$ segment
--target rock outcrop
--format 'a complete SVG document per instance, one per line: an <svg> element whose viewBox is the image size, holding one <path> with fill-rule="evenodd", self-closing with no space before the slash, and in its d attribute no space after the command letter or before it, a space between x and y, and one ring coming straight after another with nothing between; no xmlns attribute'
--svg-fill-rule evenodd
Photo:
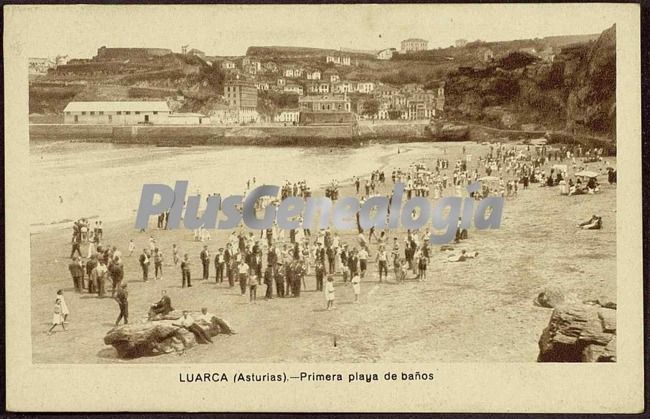
<svg viewBox="0 0 650 419"><path fill-rule="evenodd" d="M539 349L538 362L616 362L616 310L602 307L597 305L576 304L574 305L563 305L554 309L548 325L544 330L539 340Z"/></svg>
<svg viewBox="0 0 650 419"><path fill-rule="evenodd" d="M164 316L165 320L157 320L119 326L110 330L104 338L104 343L115 348L120 358L134 358L174 352L180 352L197 344L194 334L181 327L174 326L173 323L177 323L180 316L174 313ZM212 317L211 323L201 320L195 322L210 336L215 336L219 334L232 334L232 330L224 321L216 317Z"/></svg>
<svg viewBox="0 0 650 419"><path fill-rule="evenodd" d="M565 130L575 134L615 138L616 48L616 27L612 26L601 34L597 40L563 47L551 62L515 51L485 66L460 68L448 76L445 87L445 114L450 118L470 121L502 129L523 129L534 124L538 130Z"/></svg>

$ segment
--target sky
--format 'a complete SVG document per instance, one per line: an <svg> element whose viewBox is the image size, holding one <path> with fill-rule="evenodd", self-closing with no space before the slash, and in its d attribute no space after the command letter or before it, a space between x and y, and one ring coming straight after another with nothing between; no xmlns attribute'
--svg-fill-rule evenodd
<svg viewBox="0 0 650 419"><path fill-rule="evenodd" d="M180 52L182 44L199 49L210 55L244 55L248 46L297 46L338 49L345 48L376 50L392 47L398 48L401 40L413 37L429 40L429 48L448 47L457 39L499 41L560 35L600 33L615 23L615 17L596 4L574 4L426 5L367 5L231 5L155 6L148 5L112 6L89 5L15 6L15 14L28 14L27 24L14 29L21 31L24 51L31 57L66 55L81 58L93 57L99 47L158 47ZM11 27L11 16L5 13L5 27Z"/></svg>

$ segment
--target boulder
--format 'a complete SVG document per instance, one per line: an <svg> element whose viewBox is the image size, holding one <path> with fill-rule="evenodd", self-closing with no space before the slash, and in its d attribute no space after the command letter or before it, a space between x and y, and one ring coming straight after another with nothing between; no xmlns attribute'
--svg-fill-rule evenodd
<svg viewBox="0 0 650 419"><path fill-rule="evenodd" d="M538 295L534 300L534 304L541 307L554 308L564 303L565 301L565 296L563 292L558 288L547 288L538 294Z"/></svg>
<svg viewBox="0 0 650 419"><path fill-rule="evenodd" d="M616 362L616 310L591 305L579 304L561 306L555 309L552 314L547 327L543 331L539 340L539 349L538 362Z"/></svg>
<svg viewBox="0 0 650 419"><path fill-rule="evenodd" d="M157 320L119 326L109 330L104 339L105 345L112 345L117 351L119 358L133 358L175 352L181 352L196 345L196 340L194 334L181 327L176 326L172 323L177 323L177 319ZM213 315L211 323L198 319L197 324L206 331L209 336L215 336L220 333L233 334L232 329L222 320Z"/></svg>

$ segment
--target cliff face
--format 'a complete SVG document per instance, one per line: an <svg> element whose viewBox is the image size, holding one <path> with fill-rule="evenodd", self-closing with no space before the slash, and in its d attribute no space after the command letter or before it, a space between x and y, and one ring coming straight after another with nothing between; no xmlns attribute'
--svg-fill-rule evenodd
<svg viewBox="0 0 650 419"><path fill-rule="evenodd" d="M458 118L501 128L532 130L565 130L571 132L615 138L615 96L616 82L615 25L602 33L597 41L564 48L552 63L542 61L528 54L516 52L502 58L485 67L462 68L450 74L446 84L446 114L452 118Z"/></svg>

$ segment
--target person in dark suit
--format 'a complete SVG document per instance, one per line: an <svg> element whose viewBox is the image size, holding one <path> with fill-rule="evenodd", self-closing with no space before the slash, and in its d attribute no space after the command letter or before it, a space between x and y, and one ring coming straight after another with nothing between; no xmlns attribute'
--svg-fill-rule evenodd
<svg viewBox="0 0 650 419"><path fill-rule="evenodd" d="M325 267L321 260L317 258L315 267L316 281L316 290L318 291L322 291L323 289L323 281L325 274Z"/></svg>
<svg viewBox="0 0 650 419"><path fill-rule="evenodd" d="M283 298L285 297L284 285L285 281L285 270L282 263L278 263L275 272L274 278L276 286L276 296Z"/></svg>
<svg viewBox="0 0 650 419"><path fill-rule="evenodd" d="M143 277L143 281L147 282L148 278L148 270L150 262L150 260L149 253L147 249L143 249L143 253L140 255L139 260L140 265L142 270Z"/></svg>
<svg viewBox="0 0 650 419"><path fill-rule="evenodd" d="M272 266L268 265L265 271L264 276L264 282L266 286L265 299L272 299L273 290L274 274L274 270Z"/></svg>
<svg viewBox="0 0 650 419"><path fill-rule="evenodd" d="M214 260L215 266L215 281L218 283L223 283L223 278L225 265L224 252L224 248L219 248Z"/></svg>
<svg viewBox="0 0 650 419"><path fill-rule="evenodd" d="M114 326L118 326L120 320L124 319L124 325L128 324L128 300L127 283L121 285L115 297L116 301L117 301L119 306L120 312Z"/></svg>
<svg viewBox="0 0 650 419"><path fill-rule="evenodd" d="M79 257L83 257L82 256L80 249L81 237L80 238L81 233L79 231L79 233L75 230L73 234L71 242L72 246L70 257L71 259L75 256L75 251Z"/></svg>
<svg viewBox="0 0 650 419"><path fill-rule="evenodd" d="M74 287L76 292L81 292L83 287L83 279L82 281L83 273L83 268L79 256L75 256L72 261L69 265L69 270L72 277Z"/></svg>
<svg viewBox="0 0 650 419"><path fill-rule="evenodd" d="M167 296L166 291L162 289L161 293L162 293L161 299L156 303L151 305L149 312L149 319L156 315L160 314L165 315L169 313L174 310L171 304L171 300L169 296Z"/></svg>
<svg viewBox="0 0 650 419"><path fill-rule="evenodd" d="M200 254L200 258L202 263L203 271L203 280L207 280L209 277L209 271L210 257L207 244L206 244Z"/></svg>
<svg viewBox="0 0 650 419"><path fill-rule="evenodd" d="M186 253L182 262L181 261L182 281L182 288L186 288L185 287L187 283L187 287L192 287L191 282L191 277L190 266L189 257L187 253Z"/></svg>

